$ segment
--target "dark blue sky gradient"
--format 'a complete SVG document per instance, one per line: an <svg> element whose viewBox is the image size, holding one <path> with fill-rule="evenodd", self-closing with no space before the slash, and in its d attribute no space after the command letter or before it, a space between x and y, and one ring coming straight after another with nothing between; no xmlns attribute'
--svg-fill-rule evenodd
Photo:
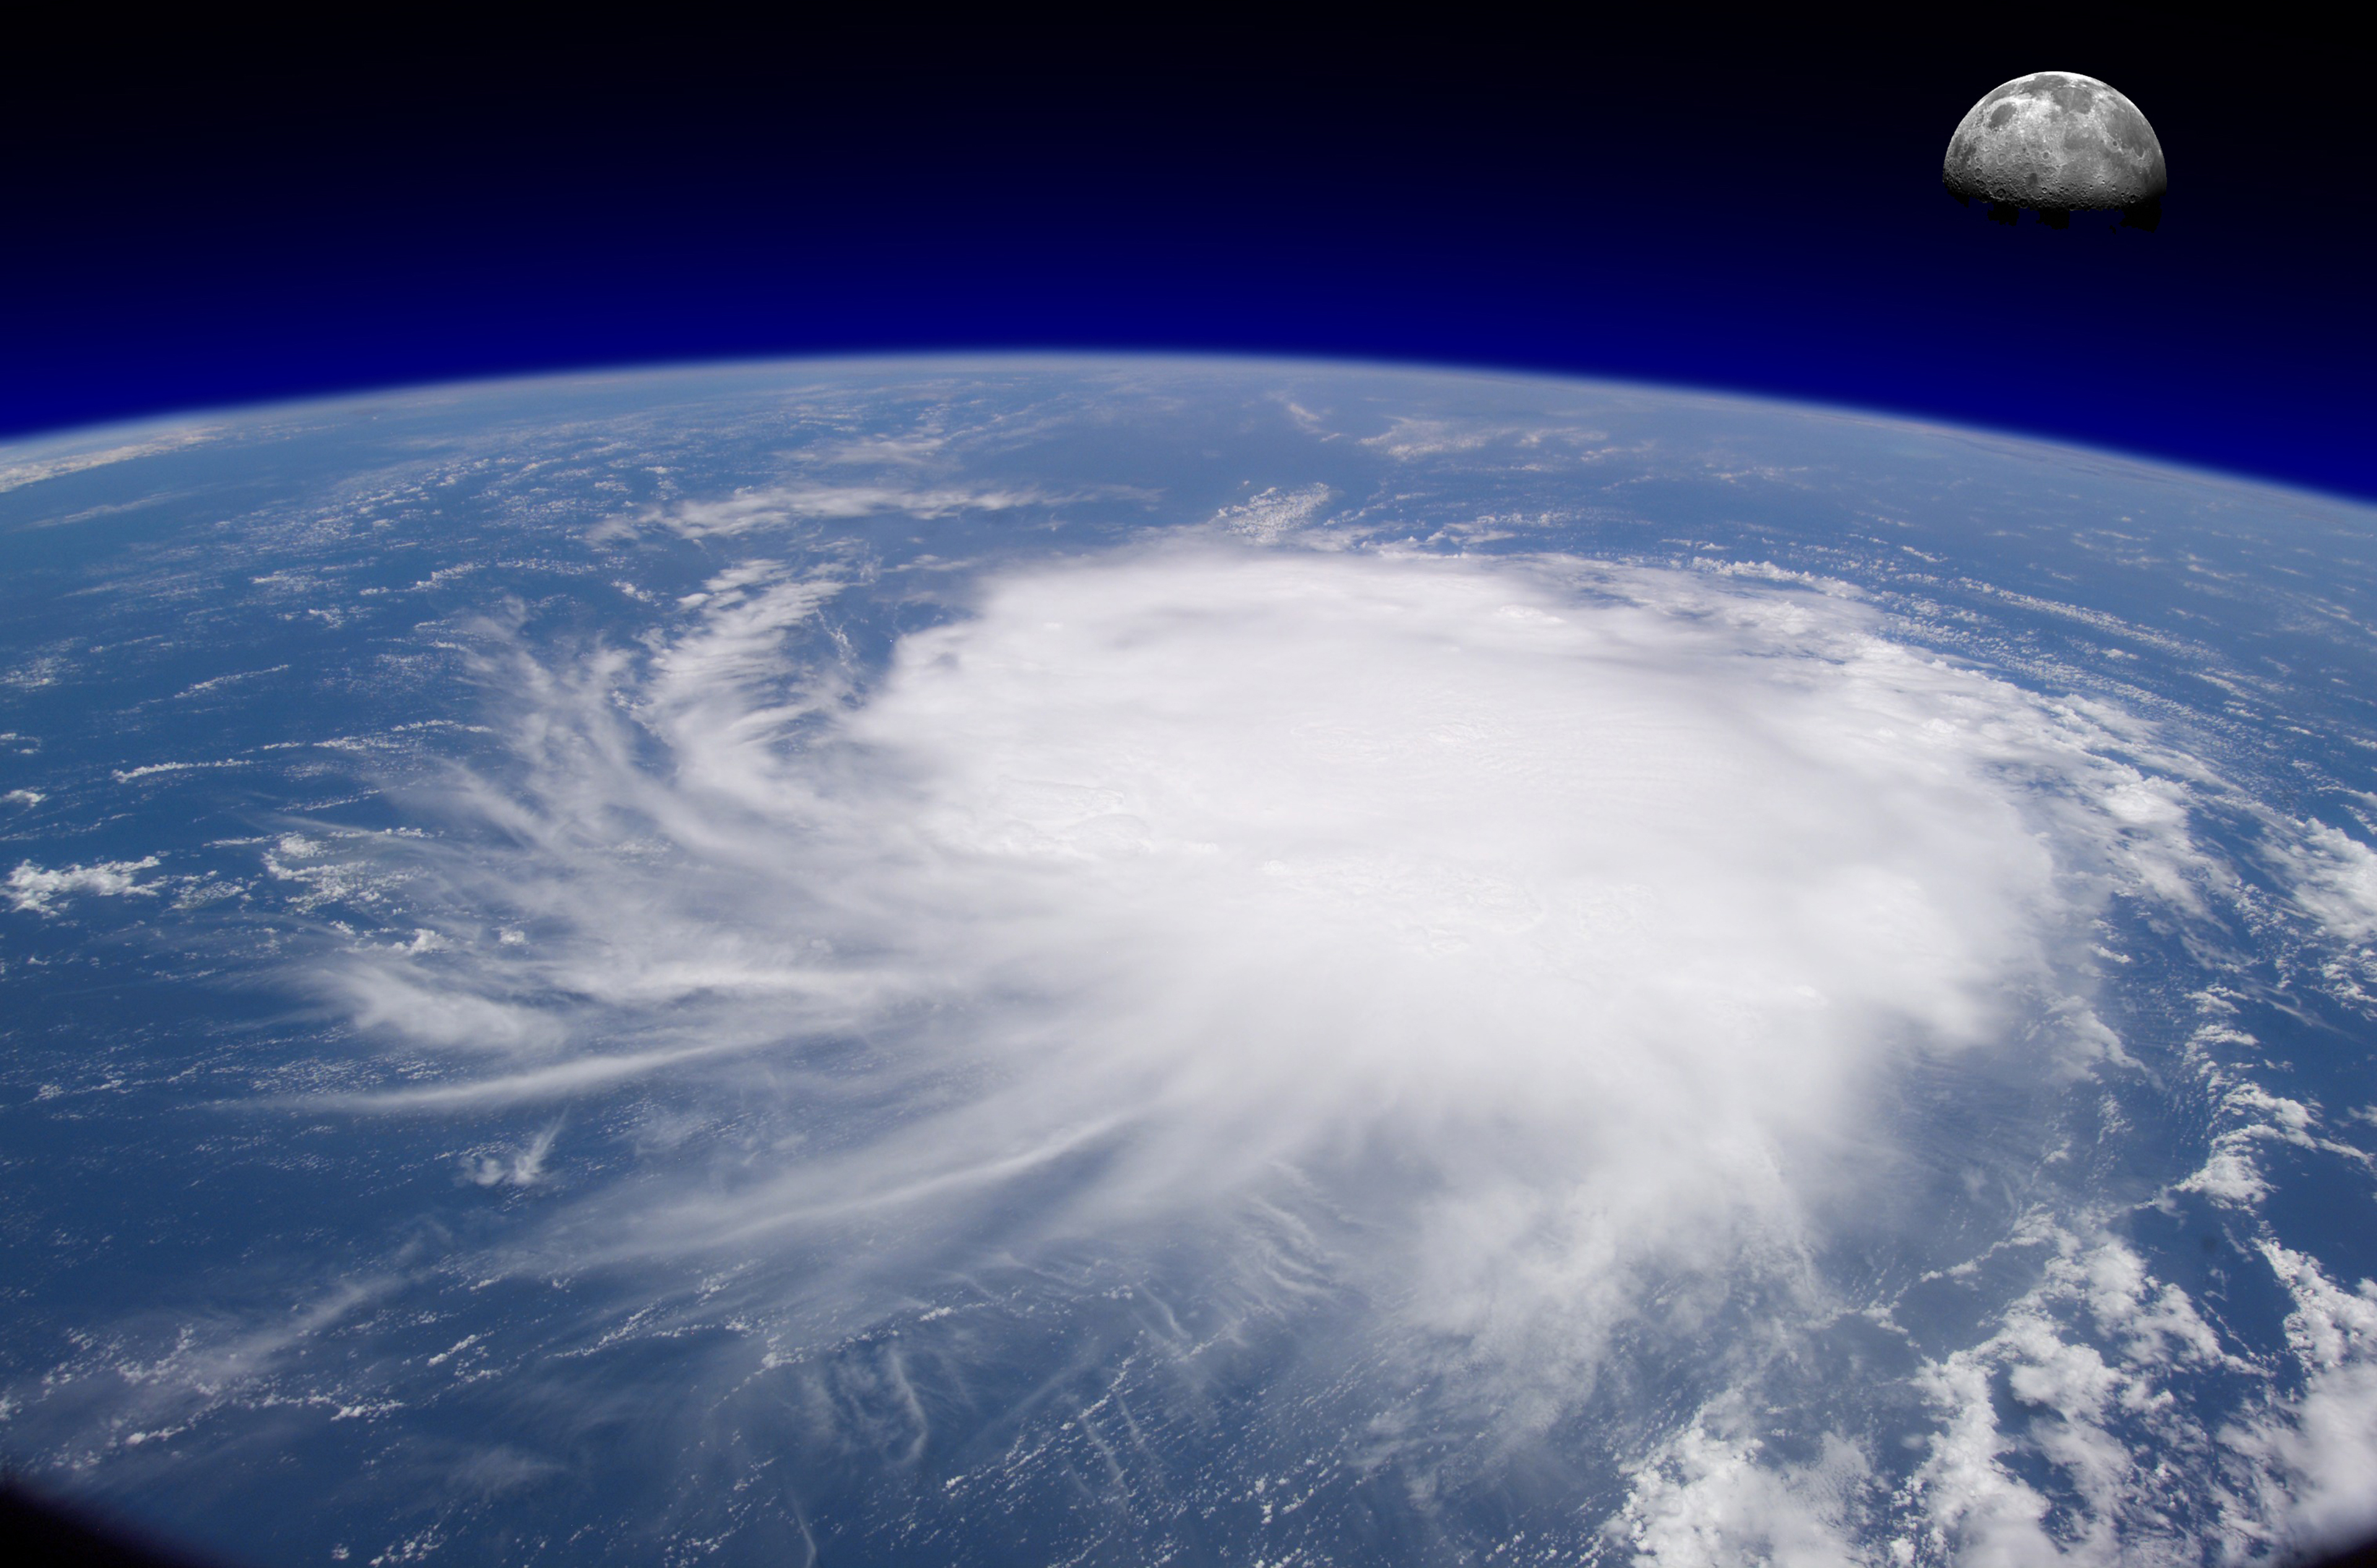
<svg viewBox="0 0 2377 1568"><path fill-rule="evenodd" d="M1813 398L2042 434L2376 496L2367 218L2345 111L2361 97L2336 41L2111 20L1986 43L1718 29L1566 41L1429 38L1356 48L1213 36L1056 48L1005 34L868 33L600 39L552 49L419 36L298 66L218 30L68 62L0 114L18 191L0 253L0 434L367 386L627 363L914 348L1163 348L1466 363L1617 376ZM2158 232L1994 226L1940 190L1939 156L1962 111L1997 81L2045 66L2092 71L2131 94L2163 137L2174 186Z"/></svg>

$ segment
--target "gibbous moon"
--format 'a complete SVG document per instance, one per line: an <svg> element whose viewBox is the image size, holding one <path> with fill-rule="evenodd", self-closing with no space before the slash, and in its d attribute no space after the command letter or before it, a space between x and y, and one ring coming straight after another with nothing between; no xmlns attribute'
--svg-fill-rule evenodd
<svg viewBox="0 0 2377 1568"><path fill-rule="evenodd" d="M2003 209L2025 207L2052 213L2091 209L2151 208L2168 186L2164 155L2152 126L2130 99L2100 80L2071 72L2041 72L2016 78L1988 92L1962 119L1952 138L1943 163L1943 183L1960 199L1982 198Z"/></svg>

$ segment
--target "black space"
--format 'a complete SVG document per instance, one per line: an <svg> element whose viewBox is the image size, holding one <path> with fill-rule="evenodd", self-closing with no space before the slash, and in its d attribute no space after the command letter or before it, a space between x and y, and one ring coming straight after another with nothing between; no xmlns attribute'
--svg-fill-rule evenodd
<svg viewBox="0 0 2377 1568"><path fill-rule="evenodd" d="M14 196L1 259L0 430L23 432L196 406L490 374L711 357L957 348L1168 348L1497 365L1730 387L2019 429L2376 495L2368 419L2367 203L2345 177L2359 96L2341 39L2123 17L1968 37L1695 19L1666 30L1522 27L1368 41L1205 23L1126 34L1029 34L997 25L584 32L556 40L430 29L388 12L336 47L275 28L210 24L133 43L83 35L23 55L28 90L0 99ZM2158 233L1995 225L1941 191L1938 162L1963 110L2001 79L2048 66L2100 74L2144 107L2166 145L2174 184Z"/></svg>

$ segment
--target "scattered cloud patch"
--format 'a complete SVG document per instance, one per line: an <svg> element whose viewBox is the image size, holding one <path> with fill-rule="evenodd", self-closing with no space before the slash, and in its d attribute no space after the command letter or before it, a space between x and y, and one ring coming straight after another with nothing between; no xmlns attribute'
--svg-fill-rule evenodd
<svg viewBox="0 0 2377 1568"><path fill-rule="evenodd" d="M1704 1412L1634 1472L1626 1502L1604 1531L1607 1538L1630 1551L1637 1568L1699 1568L1705 1564L1753 1562L1774 1568L1833 1568L1883 1560L1864 1543L1878 1486L1869 1457L1857 1444L1837 1434L1825 1434L1818 1456L1804 1464L1763 1464L1759 1439L1727 1434L1723 1427L1742 1425L1741 1411Z"/></svg>
<svg viewBox="0 0 2377 1568"><path fill-rule="evenodd" d="M1365 438L1361 444L1400 461L1447 458L1496 448L1541 451L1546 458L1571 461L1590 455L1610 440L1607 431L1584 425L1395 416L1385 432Z"/></svg>
<svg viewBox="0 0 2377 1568"><path fill-rule="evenodd" d="M2229 1447L2262 1463L2244 1473L2228 1502L2238 1535L2291 1550L2325 1550L2358 1544L2377 1530L2377 1283L2364 1278L2350 1289L2331 1281L2312 1258L2265 1239L2258 1248L2292 1299L2287 1337L2309 1374L2299 1394L2273 1401L2264 1412L2221 1435Z"/></svg>
<svg viewBox="0 0 2377 1568"><path fill-rule="evenodd" d="M155 887L139 883L137 874L159 866L159 857L151 856L137 861L108 861L49 869L23 861L13 869L5 889L17 911L49 915L56 913L56 901L73 895L104 896L153 895Z"/></svg>
<svg viewBox="0 0 2377 1568"><path fill-rule="evenodd" d="M687 500L656 511L650 521L687 538L730 537L818 520L846 521L881 514L899 514L932 520L967 511L1000 511L1045 504L1062 498L1028 486L968 485L907 486L880 484L804 484L749 490L722 500Z"/></svg>
<svg viewBox="0 0 2377 1568"><path fill-rule="evenodd" d="M2259 1369L2231 1355L2184 1290L2152 1277L2134 1251L2115 1238L2088 1239L2058 1227L2048 1235L2055 1250L2037 1285L2012 1306L1988 1340L1925 1365L1917 1381L1940 1418L1926 1457L1905 1490L1923 1527L1906 1545L1937 1562L2112 1562L2155 1548L2177 1553L2204 1526L2199 1486L2167 1456L2206 1453L2215 1442L2189 1405L2172 1396L2176 1381L2195 1371L2217 1367L2254 1374Z"/></svg>
<svg viewBox="0 0 2377 1568"><path fill-rule="evenodd" d="M1264 489L1246 502L1224 508L1215 519L1232 533L1256 545L1275 545L1315 525L1333 494L1326 485L1315 485L1287 492L1275 487Z"/></svg>
<svg viewBox="0 0 2377 1568"><path fill-rule="evenodd" d="M2316 826L2309 831L2303 849L2303 902L2339 936L2359 940L2377 931L2377 852L2331 827Z"/></svg>

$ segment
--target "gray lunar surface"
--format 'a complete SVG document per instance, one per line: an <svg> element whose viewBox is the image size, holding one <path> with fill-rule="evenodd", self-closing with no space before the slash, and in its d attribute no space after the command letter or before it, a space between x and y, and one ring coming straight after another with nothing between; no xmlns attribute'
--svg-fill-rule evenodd
<svg viewBox="0 0 2377 1568"><path fill-rule="evenodd" d="M2129 99L2100 80L2070 72L2041 72L2009 80L1986 95L1963 117L1953 137L1943 164L1943 183L1957 196L2034 209L2094 209L2132 207L2162 197L2168 185L2164 154L2149 122Z"/></svg>

